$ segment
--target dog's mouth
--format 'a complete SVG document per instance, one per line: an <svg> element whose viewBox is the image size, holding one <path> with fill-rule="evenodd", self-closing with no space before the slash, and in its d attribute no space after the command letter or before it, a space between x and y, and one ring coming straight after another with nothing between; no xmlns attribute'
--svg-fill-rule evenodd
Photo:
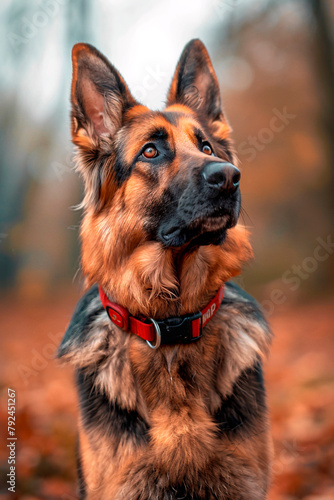
<svg viewBox="0 0 334 500"><path fill-rule="evenodd" d="M198 217L188 224L181 222L176 225L164 226L159 233L159 238L165 246L174 247L179 247L191 241L195 241L199 244L218 244L223 241L226 230L234 226L238 219L232 214L226 214L222 215L213 213L212 214Z"/></svg>
<svg viewBox="0 0 334 500"><path fill-rule="evenodd" d="M170 228L165 232L161 232L161 236L163 240L167 243L171 241L177 236L178 236L181 230L181 228L179 227L173 226Z"/></svg>

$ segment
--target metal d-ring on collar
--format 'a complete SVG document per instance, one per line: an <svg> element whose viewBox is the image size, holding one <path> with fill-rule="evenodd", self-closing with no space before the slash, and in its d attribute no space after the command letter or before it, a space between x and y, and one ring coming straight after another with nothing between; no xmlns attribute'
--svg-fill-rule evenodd
<svg viewBox="0 0 334 500"><path fill-rule="evenodd" d="M154 345L149 341L148 340L146 341L150 348L155 349L156 349L160 346L161 342L161 332L159 324L154 319L150 318L155 328L156 332L156 342Z"/></svg>

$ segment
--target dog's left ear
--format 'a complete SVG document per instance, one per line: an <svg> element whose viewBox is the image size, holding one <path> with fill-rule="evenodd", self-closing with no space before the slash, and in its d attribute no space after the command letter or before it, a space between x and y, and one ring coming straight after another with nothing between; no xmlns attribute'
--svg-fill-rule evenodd
<svg viewBox="0 0 334 500"><path fill-rule="evenodd" d="M167 105L169 106L176 103L183 104L195 110L199 115L203 115L207 119L214 121L222 119L223 115L221 105L220 91L218 81L209 56L204 44L198 39L194 39L185 46L177 66L169 91L167 99Z"/></svg>

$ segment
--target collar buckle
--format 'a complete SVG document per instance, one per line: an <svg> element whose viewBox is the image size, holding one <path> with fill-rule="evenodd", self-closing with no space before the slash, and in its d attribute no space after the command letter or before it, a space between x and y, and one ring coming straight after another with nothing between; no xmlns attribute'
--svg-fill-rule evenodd
<svg viewBox="0 0 334 500"><path fill-rule="evenodd" d="M202 313L198 312L190 315L187 315L176 318L169 318L161 321L157 321L160 329L161 341L162 344L190 343L202 337Z"/></svg>

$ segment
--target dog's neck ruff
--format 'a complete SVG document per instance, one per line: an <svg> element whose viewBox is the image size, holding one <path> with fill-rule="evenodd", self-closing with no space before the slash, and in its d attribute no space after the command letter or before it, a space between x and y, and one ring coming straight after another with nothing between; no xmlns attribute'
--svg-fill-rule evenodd
<svg viewBox="0 0 334 500"><path fill-rule="evenodd" d="M178 317L171 317L164 320L157 320L142 317L138 318L133 316L123 307L111 301L99 285L99 293L102 304L106 311L110 319L117 327L135 334L147 341L148 345L152 348L156 348L163 344L189 343L199 339L202 335L203 328L213 317L216 313L224 297L224 284L218 291L216 295L203 310L195 313Z"/></svg>

